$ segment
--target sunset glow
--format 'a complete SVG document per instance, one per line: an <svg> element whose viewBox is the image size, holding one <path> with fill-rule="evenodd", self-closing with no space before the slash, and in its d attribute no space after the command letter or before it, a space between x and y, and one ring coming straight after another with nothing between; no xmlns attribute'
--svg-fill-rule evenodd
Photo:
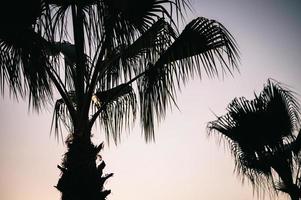
<svg viewBox="0 0 301 200"><path fill-rule="evenodd" d="M210 79L204 75L201 81L197 78L188 82L179 94L177 99L179 110L175 107L168 113L165 120L156 127L156 142L146 144L141 134L141 128L138 120L133 130L124 132L121 143L116 146L113 142L109 144L105 141L105 147L101 154L102 158L106 163L106 173L115 173L106 184L106 188L112 190L112 194L108 196L107 200L239 200L259 200L261 196L256 194L246 179L243 185L241 179L233 172L234 162L229 152L213 137L208 137L206 126L208 122L214 120L216 116L224 114L227 106L233 98L243 96L249 98L253 97L254 92L259 92L268 78L273 78L288 85L296 94L301 103L301 66L300 62L301 54L301 1L295 0L286 1L282 0L255 0L251 1L243 0L192 0L193 13L188 14L187 21L198 16L202 16L219 21L229 30L236 40L240 49L241 59L239 70L234 72L233 77L229 74L222 75L217 79ZM60 200L60 194L54 187L57 183L61 171L56 166L60 163L67 146L50 134L50 129L53 107L49 106L39 114L27 111L27 102L20 100L11 100L7 92L5 96L0 102L0 109L1 113L0 128L0 196L0 200ZM95 145L107 139L97 126L93 131ZM265 200L277 199L266 194ZM279 195L279 200L283 200L287 197Z"/></svg>

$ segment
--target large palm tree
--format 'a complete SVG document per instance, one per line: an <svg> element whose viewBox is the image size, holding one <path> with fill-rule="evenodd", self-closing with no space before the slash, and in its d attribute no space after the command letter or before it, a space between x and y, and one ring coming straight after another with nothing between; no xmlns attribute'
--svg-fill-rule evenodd
<svg viewBox="0 0 301 200"><path fill-rule="evenodd" d="M177 27L183 17L183 12L191 7L187 0L76 0L35 0L16 2L12 0L7 4L1 5L0 20L0 84L2 91L6 84L16 97L29 97L29 105L38 110L45 104L51 101L57 92L61 97L55 101L52 125L57 136L59 136L61 124L67 128L69 135L66 141L68 150L64 157L62 165L58 166L62 172L57 188L62 194L62 200L84 200L104 199L110 192L103 189L103 182L113 174L101 176L105 163L96 164L101 145L94 146L91 141L91 130L97 118L107 137L118 143L122 127L129 127L139 111L142 129L147 142L154 138L154 124L165 116L167 108L175 104L176 90L191 77L206 74L213 77L225 72L232 72L237 66L238 52L236 44L233 38L223 25L216 21L201 17L194 19L179 33Z"/></svg>
<svg viewBox="0 0 301 200"><path fill-rule="evenodd" d="M234 157L236 170L238 174L248 178L254 186L265 189L266 187L272 191L281 191L289 194L292 200L296 200L301 198L301 192L298 178L299 174L295 172L300 169L300 160L295 152L297 148L295 135L300 123L300 108L293 92L289 90L275 80L269 79L262 92L258 95L255 94L255 99L249 101L243 97L234 99L229 105L227 109L227 114L208 124L209 132L217 132L225 141L229 143L229 147Z"/></svg>

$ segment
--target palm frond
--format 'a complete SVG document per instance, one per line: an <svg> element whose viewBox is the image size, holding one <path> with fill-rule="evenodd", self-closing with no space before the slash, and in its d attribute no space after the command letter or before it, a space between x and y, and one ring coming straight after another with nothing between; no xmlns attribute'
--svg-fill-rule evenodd
<svg viewBox="0 0 301 200"><path fill-rule="evenodd" d="M201 76L201 69L203 66L208 76L218 74L216 59L220 62L223 71L224 67L230 71L231 71L230 66L237 67L238 51L233 38L221 24L215 21L202 18L197 18L187 25L181 34L167 50L161 54L159 58L154 64L148 63L148 68L145 73L143 80L139 81L140 100L141 110L141 115L142 123L144 127L144 131L147 137L153 135L153 127L155 118L156 116L159 122L165 115L166 109L175 103L176 93L176 87L180 88L181 83L186 82L188 78L193 77L196 72ZM229 62L226 63L222 54L225 53Z"/></svg>
<svg viewBox="0 0 301 200"><path fill-rule="evenodd" d="M65 65L64 72L64 80L65 78L64 84L66 88L70 90L74 90L74 87L76 79L76 57L77 57L75 45L65 41L61 42L55 42L50 44L52 48L52 54L56 54L61 53L64 55L64 67ZM83 71L86 83L90 78L90 68L91 64L89 58L85 53L82 57L84 58L85 68ZM60 70L58 67L57 71L59 72Z"/></svg>
<svg viewBox="0 0 301 200"><path fill-rule="evenodd" d="M275 126L273 126L275 130L282 130L283 133L288 132L286 133L291 133L295 130L300 126L300 105L295 96L294 92L290 90L282 84L272 79L269 79L262 92L260 98L270 102L267 109L271 117L274 116L278 116L275 120L279 120L274 122ZM282 125L282 127L278 126Z"/></svg>
<svg viewBox="0 0 301 200"><path fill-rule="evenodd" d="M154 130L155 120L157 119L158 122L164 118L166 113L167 108L172 106L176 104L175 101L176 95L174 83L174 78L166 69L162 68L158 68L153 65L149 63L147 68L142 79L138 80L138 85L140 104L140 115L141 123L143 128L146 141L154 140Z"/></svg>
<svg viewBox="0 0 301 200"><path fill-rule="evenodd" d="M294 139L293 133L298 124L300 112L299 104L296 99L293 92L283 87L279 82L269 79L262 92L258 95L255 94L255 99L249 100L243 98L235 98L229 105L227 109L228 113L209 123L208 126L209 133L214 132L219 133L220 137L229 143L229 147L234 157L238 174L248 177L253 186L261 186L262 177L265 177L265 184L275 187L271 169L274 169L285 183L289 185L293 184L292 176L293 170L292 147Z"/></svg>
<svg viewBox="0 0 301 200"><path fill-rule="evenodd" d="M99 119L100 123L105 130L107 140L109 141L111 136L116 144L120 139L120 134L124 127L129 127L135 119L137 106L136 97L131 86L126 84L122 84L118 86L109 90L96 92L93 98L94 103L98 110L90 121L92 122L91 127L94 122L91 120L95 120L100 113L100 117Z"/></svg>
<svg viewBox="0 0 301 200"><path fill-rule="evenodd" d="M152 49L159 54L163 52L171 43L172 39L176 39L176 30L174 30L170 24L166 22L163 18L160 18L135 41L125 49L122 55L123 58L133 58L144 52L150 50L148 49Z"/></svg>
<svg viewBox="0 0 301 200"><path fill-rule="evenodd" d="M10 90L16 97L20 95L23 99L28 93L29 99L29 106L37 110L45 103L51 100L52 95L51 84L44 67L50 65L45 45L45 39L41 36L44 35L48 38L50 29L46 24L48 23L46 15L48 10L44 0L30 0L25 2L20 2L10 1L0 6L0 22L1 26L0 35L0 80L0 85L2 92L5 84L9 85Z"/></svg>
<svg viewBox="0 0 301 200"><path fill-rule="evenodd" d="M149 0L143 1L131 0L127 0L122 2L114 0L104 0L105 10L106 15L103 19L103 28L106 39L105 45L108 50L109 51L117 47L127 45L132 43L138 37L146 31L160 18L165 18L167 22L171 25L176 25L171 14L174 10L175 14L182 13L182 10L185 10L185 6L188 5L187 0Z"/></svg>
<svg viewBox="0 0 301 200"><path fill-rule="evenodd" d="M227 108L228 114L209 124L209 129L213 129L223 134L236 141L244 140L253 148L259 149L266 145L271 146L284 144L283 140L284 138L291 139L294 129L298 126L299 112L299 105L291 91L282 88L279 83L269 80L268 83L260 94L253 100L249 101L244 98L234 99Z"/></svg>
<svg viewBox="0 0 301 200"><path fill-rule="evenodd" d="M160 18L160 17L164 16L173 22L172 13L173 8L177 15L182 14L182 10L185 10L186 6L188 6L189 2L185 0L147 0L143 1L135 0L126 0L121 2L117 0L104 0L108 6L111 12L115 13L115 15L120 15L127 21L134 25L138 30L142 31L146 30L155 22L156 18ZM171 13L166 10L166 5L171 7L170 8Z"/></svg>
<svg viewBox="0 0 301 200"><path fill-rule="evenodd" d="M94 98L94 103L100 107L101 107L101 105L110 103L110 102L114 101L120 97L121 97L128 94L132 93L132 89L133 90L131 86L127 84L121 84L111 89L104 91L99 91L95 93Z"/></svg>
<svg viewBox="0 0 301 200"><path fill-rule="evenodd" d="M51 20L52 34L53 40L63 41L61 40L66 39L69 37L67 24L70 23L70 15L69 17L70 10L70 6L68 5L63 4L59 6L60 5L49 3L48 1L48 3L50 10L50 15L49 13Z"/></svg>
<svg viewBox="0 0 301 200"><path fill-rule="evenodd" d="M33 108L37 110L47 101L51 101L52 95L51 83L45 68L50 67L49 55L47 54L48 48L45 40L31 29L26 29L24 30L20 30L16 33L12 33L8 38L4 37L0 39L0 64L1 88L3 89L6 82L15 96L25 97L28 93L29 97L29 105L33 106Z"/></svg>
<svg viewBox="0 0 301 200"><path fill-rule="evenodd" d="M213 77L219 74L218 66L220 65L222 73L223 72L227 71L231 73L233 69L231 68L237 68L237 64L239 57L239 52L235 41L233 37L224 26L217 21L199 17L189 23L171 46L164 53L156 63L157 67L162 67L178 60L178 64L174 68L179 79L185 80L196 73L201 77L202 66L209 77Z"/></svg>
<svg viewBox="0 0 301 200"><path fill-rule="evenodd" d="M53 130L56 138L58 139L61 137L63 140L62 130L62 126L68 130L68 132L72 133L74 129L74 125L68 109L63 99L63 98L59 99L58 99L55 104L52 118L50 134ZM72 103L74 107L75 108L76 108L75 93L76 92L70 91L68 93L68 97Z"/></svg>
<svg viewBox="0 0 301 200"><path fill-rule="evenodd" d="M110 61L111 60L110 64L107 64L107 73L105 73L103 77L99 78L100 86L107 88L120 82L126 82L131 80L135 76L145 71L148 62L153 62L158 59L160 54L167 49L171 42L176 36L176 32L165 20L161 18L149 28L149 29L130 45L118 48L115 49L116 53L107 56L106 60Z"/></svg>

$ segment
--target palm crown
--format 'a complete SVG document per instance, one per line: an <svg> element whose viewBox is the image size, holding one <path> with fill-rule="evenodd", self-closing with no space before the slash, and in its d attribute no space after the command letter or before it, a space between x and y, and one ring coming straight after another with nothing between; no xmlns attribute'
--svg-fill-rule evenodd
<svg viewBox="0 0 301 200"><path fill-rule="evenodd" d="M229 147L235 159L236 169L238 173L248 178L254 186L262 187L266 186L286 192L295 197L298 190L296 192L296 183L293 179L295 172L293 171L299 167L298 155L293 152L296 142L295 138L296 131L299 127L300 117L300 107L295 97L293 92L283 87L279 82L269 79L262 92L258 95L255 94L255 99L249 101L243 97L234 99L227 108L228 112L226 115L220 117L215 121L208 123L209 132L216 131L229 143ZM272 174L273 169L280 177L280 181Z"/></svg>
<svg viewBox="0 0 301 200"><path fill-rule="evenodd" d="M188 24L179 35L173 16L182 18L182 11L189 6L189 2L176 0L166 0L162 1L154 0L143 1L129 0L125 1L89 0L77 1L55 0L33 0L26 3L32 12L21 12L20 16L23 20L19 22L21 26L13 26L9 23L1 22L3 26L0 33L1 53L0 57L1 89L6 82L15 95L21 96L29 95L30 104L36 109L53 98L52 85L56 88L62 98L55 103L54 126L58 131L60 120L74 133L88 132L99 115L107 133L117 139L123 125L129 125L139 109L142 126L147 140L153 138L155 120L164 117L167 107L175 103L176 89L190 77L196 74L200 76L204 73L211 77L217 75L221 71L228 71L237 66L238 51L234 40L230 33L218 22L204 18L197 18ZM23 10L23 3L1 8L4 16L12 9ZM91 98L94 102L94 113L90 112ZM93 116L87 120L89 113Z"/></svg>

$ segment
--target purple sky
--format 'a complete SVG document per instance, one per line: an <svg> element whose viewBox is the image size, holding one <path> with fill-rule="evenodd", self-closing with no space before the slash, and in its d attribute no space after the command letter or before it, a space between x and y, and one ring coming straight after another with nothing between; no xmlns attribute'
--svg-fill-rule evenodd
<svg viewBox="0 0 301 200"><path fill-rule="evenodd" d="M206 123L214 119L214 113L221 115L226 112L225 108L234 97L243 96L251 99L254 91L259 92L268 78L273 78L279 81L290 85L293 90L300 94L301 90L300 78L301 74L300 60L301 56L301 18L300 14L301 6L301 1L295 0L284 1L276 0L196 0L192 1L194 14L189 14L188 19L192 19L199 16L215 19L224 24L237 40L241 51L240 73L234 73L234 77L228 76L223 79L208 80L205 76L202 81L196 80L190 81L178 97L179 111L175 109L168 113L166 120L157 128L156 143L145 144L137 124L131 134L125 133L122 144L116 147L112 144L103 151L102 155L107 164L106 171L116 173L106 184L107 188L112 189L112 193L107 199L112 200L125 200L136 199L151 200L155 199L162 200L181 200L185 199L194 200L258 200L257 196L253 194L251 186L246 181L243 186L240 179L233 172L234 163L228 151L222 146L218 146L214 137L208 138L206 134ZM0 164L0 199L6 200L50 200L59 199L59 194L53 186L57 183L59 171L56 167L60 162L65 149L62 143L57 143L53 136L49 136L52 108L38 115L34 113L28 113L26 102L16 102L6 97L0 101L0 156L2 160ZM95 142L99 143L104 139L98 130L94 130Z"/></svg>

